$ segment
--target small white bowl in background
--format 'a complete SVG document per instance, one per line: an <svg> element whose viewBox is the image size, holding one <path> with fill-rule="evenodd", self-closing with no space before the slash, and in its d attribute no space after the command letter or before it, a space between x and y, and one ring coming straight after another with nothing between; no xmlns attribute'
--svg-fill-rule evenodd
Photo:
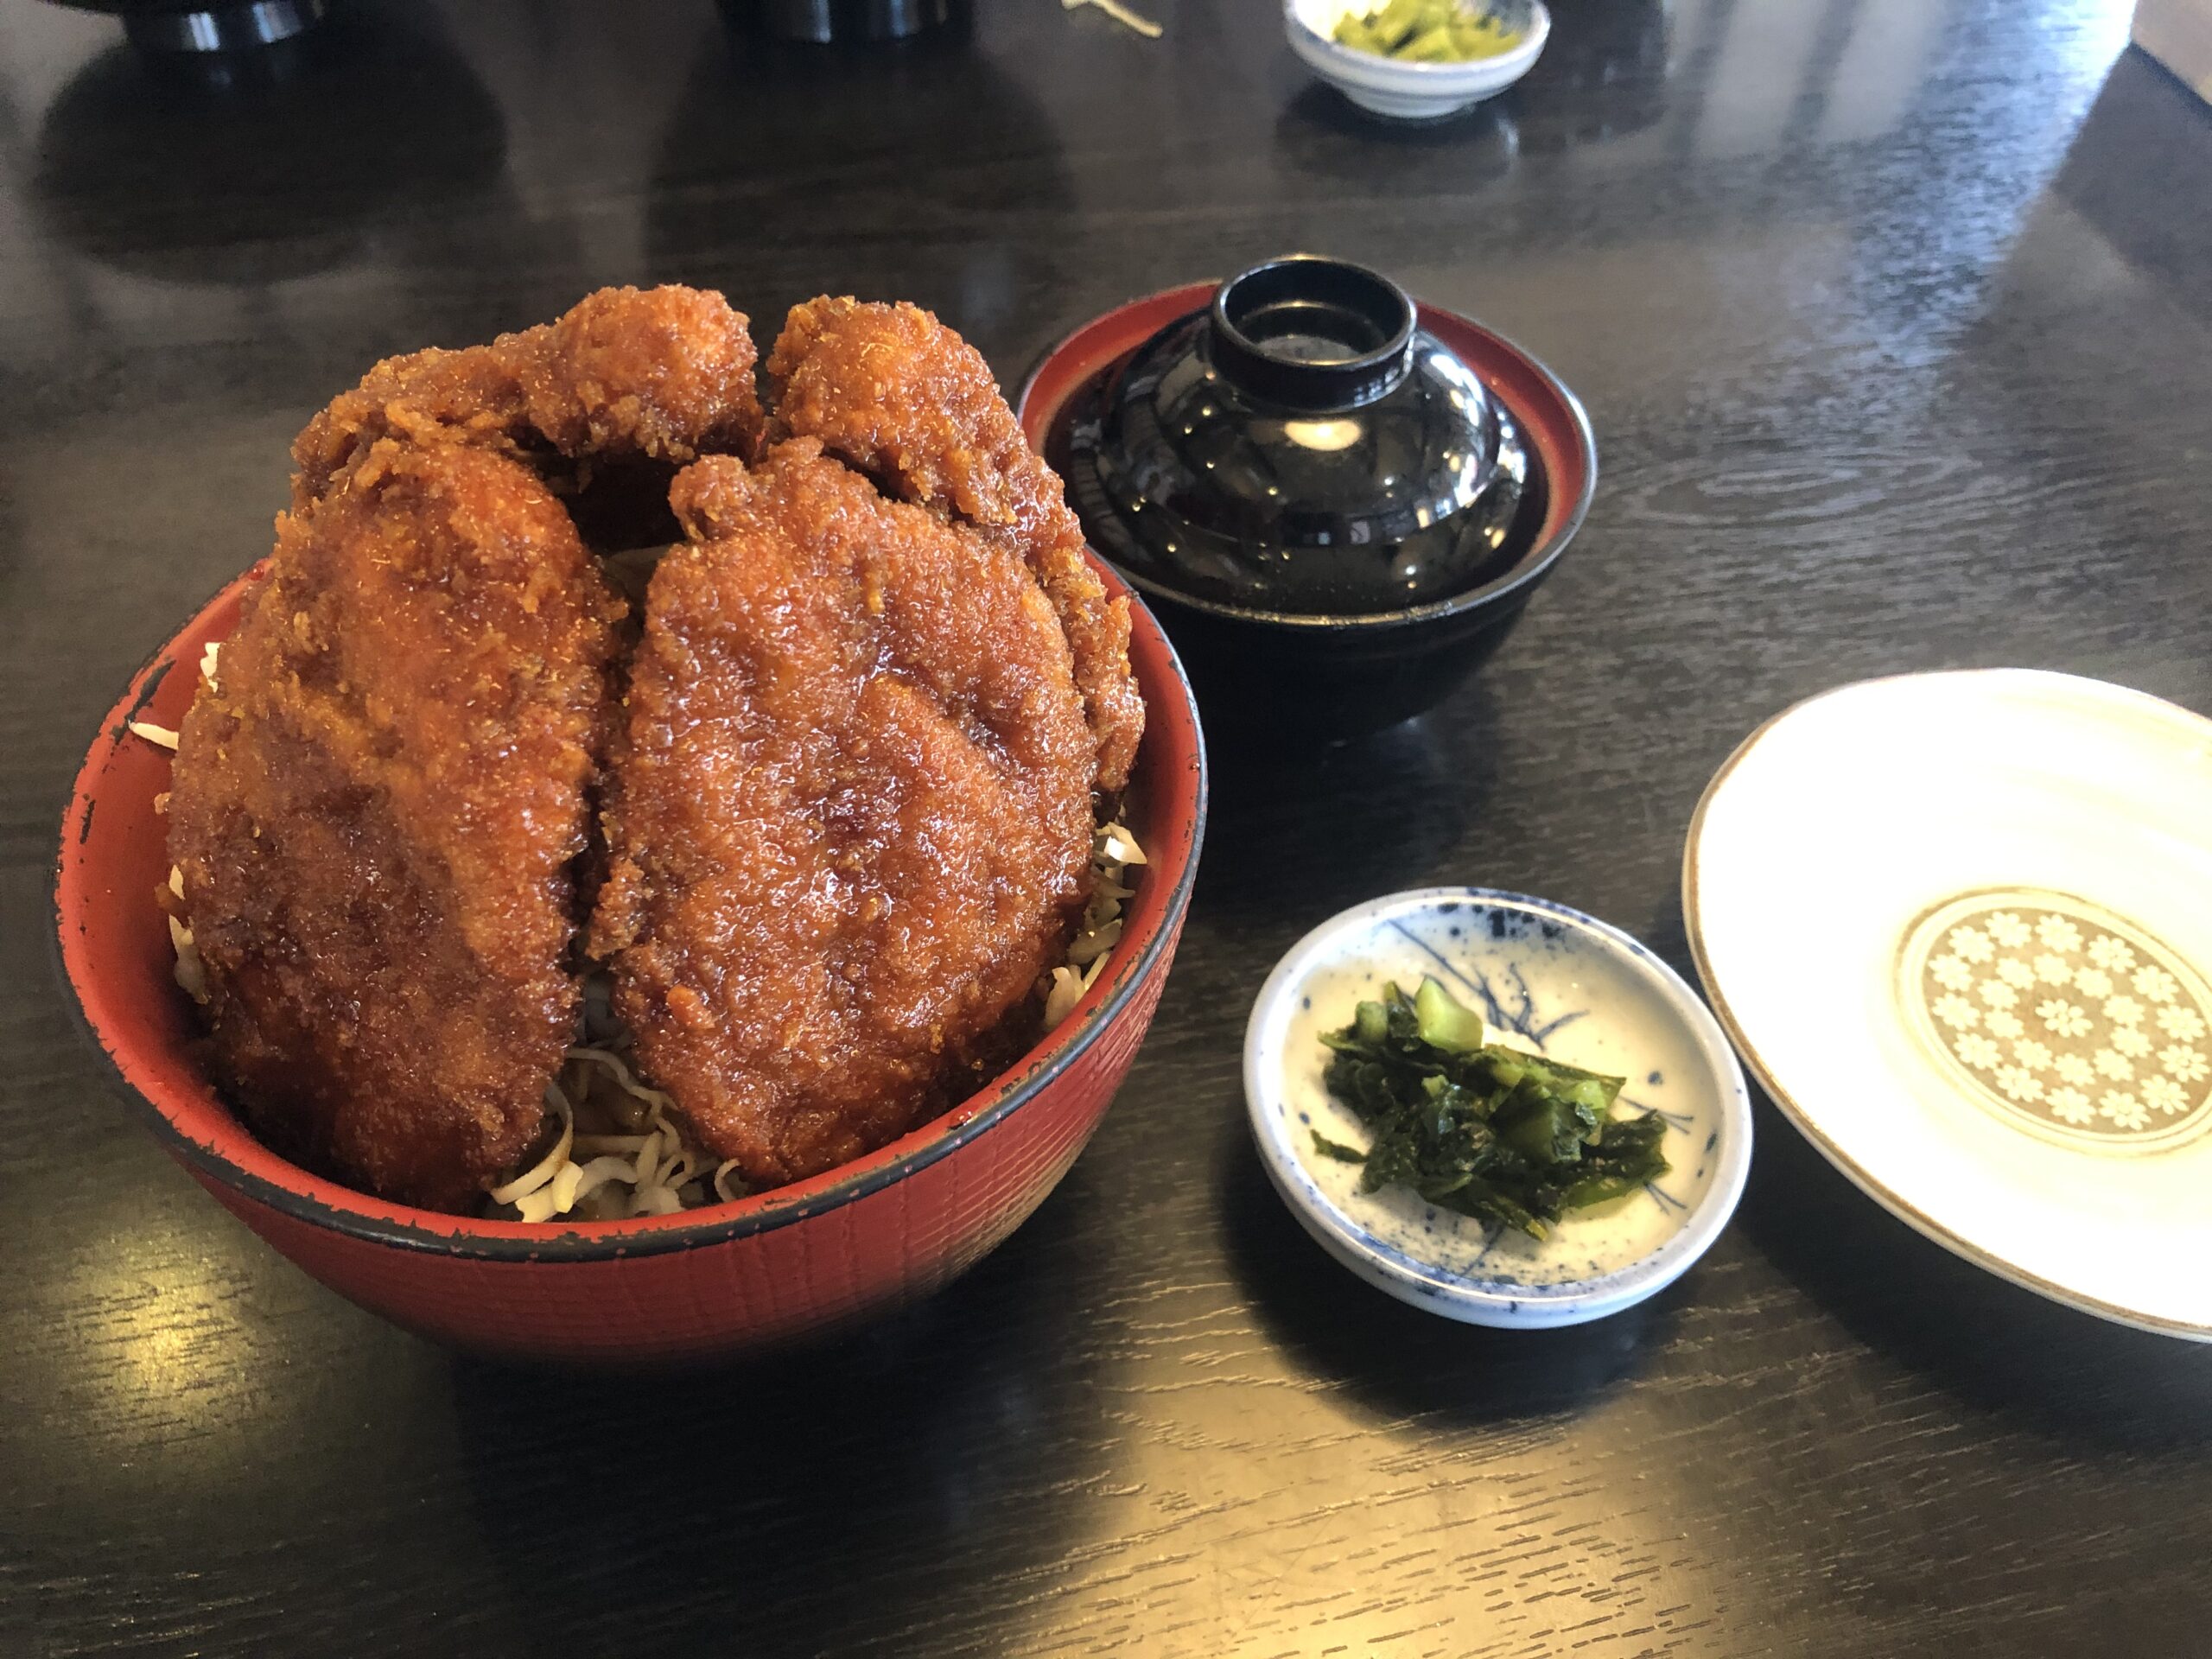
<svg viewBox="0 0 2212 1659"><path fill-rule="evenodd" d="M1749 1166L1753 1122L1743 1074L1721 1029L1696 993L1654 954L1623 931L1550 901L1477 888L1446 887L1392 895L1347 910L1309 933L1280 963L1259 993L1248 1028L1243 1064L1250 1127L1269 1179L1301 1223L1332 1256L1367 1281L1415 1306L1471 1324L1529 1329L1582 1323L1640 1303L1679 1277L1717 1238L1739 1201ZM1360 1167L1319 1154L1313 1135L1362 1147L1371 1138L1356 1116L1326 1093L1320 1033L1350 1024L1356 1004L1392 980L1411 993L1430 974L1488 1020L1495 1040L1628 1080L1620 1105L1661 1111L1670 1127L1662 1147L1673 1168L1640 1193L1564 1217L1542 1242L1431 1205L1407 1188L1359 1193Z"/></svg>
<svg viewBox="0 0 2212 1659"><path fill-rule="evenodd" d="M1292 50L1303 61L1357 105L1374 113L1399 119L1427 120L1451 115L1499 93L1524 76L1542 53L1550 29L1550 15L1541 0L1499 0L1491 7L1522 35L1518 44L1502 54L1461 63L1408 62L1341 46L1330 38L1338 22L1346 14L1370 11L1383 0L1284 0L1285 29Z"/></svg>

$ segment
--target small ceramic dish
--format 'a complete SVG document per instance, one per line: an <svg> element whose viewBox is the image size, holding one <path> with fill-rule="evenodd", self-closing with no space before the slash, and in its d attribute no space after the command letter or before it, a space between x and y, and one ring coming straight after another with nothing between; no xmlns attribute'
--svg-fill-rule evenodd
<svg viewBox="0 0 2212 1659"><path fill-rule="evenodd" d="M1550 16L1541 0L1499 0L1490 8L1510 23L1522 38L1510 50L1492 57L1459 63L1408 62L1341 46L1331 38L1338 20L1350 12L1371 10L1381 0L1284 0L1285 33L1294 54L1356 105L1375 114L1403 120L1432 120L1449 116L1500 93L1526 74L1541 55L1549 35Z"/></svg>
<svg viewBox="0 0 2212 1659"><path fill-rule="evenodd" d="M2212 1341L2212 721L2135 690L2039 670L1985 670L1903 676L1843 687L1793 707L1752 734L1713 777L1690 825L1682 878L1688 939L1716 1013L1778 1108L1847 1176L1900 1218L1965 1258L2049 1299L2143 1329Z"/></svg>
<svg viewBox="0 0 2212 1659"><path fill-rule="evenodd" d="M1367 1281L1415 1306L1471 1324L1528 1329L1578 1324L1620 1311L1651 1296L1683 1274L1719 1236L1739 1200L1748 1171L1753 1125L1744 1077L1723 1033L1696 994L1658 957L1622 931L1548 900L1471 887L1438 887L1390 895L1341 912L1307 935L1279 963L1259 994L1248 1028L1243 1063L1250 1126L1268 1175L1300 1222L1332 1255ZM1487 1020L1494 1040L1629 1080L1617 1109L1658 1111L1669 1127L1662 1147L1672 1169L1637 1194L1566 1217L1542 1242L1434 1207L1407 1189L1359 1193L1359 1167L1319 1154L1313 1135L1361 1147L1370 1138L1357 1117L1326 1093L1320 1033L1350 1024L1356 1004L1393 980L1409 991L1431 975Z"/></svg>

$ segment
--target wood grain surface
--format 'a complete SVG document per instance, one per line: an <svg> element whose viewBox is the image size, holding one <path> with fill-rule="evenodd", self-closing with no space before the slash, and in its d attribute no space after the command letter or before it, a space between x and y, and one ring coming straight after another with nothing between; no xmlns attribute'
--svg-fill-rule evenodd
<svg viewBox="0 0 2212 1659"><path fill-rule="evenodd" d="M1746 1202L1711 1256L1654 1304L1589 1328L1539 1335L1462 1330L1387 1301L1327 1262L1271 1196L1243 1128L1237 1044L1252 993L1287 944L1342 905L1407 885L1465 880L1547 894L1630 928L1687 969L1676 878L1685 821L1707 776L1749 728L1799 696L1868 674L1961 664L2043 665L2111 678L2212 713L2212 116L2125 42L2118 0L1556 0L1554 41L1531 79L1493 107L1432 130L1375 127L1297 68L1269 0L1154 0L1159 42L1044 0L983 0L969 33L935 49L833 59L734 40L701 3L361 5L321 61L194 87L131 59L112 21L14 0L0 25L0 1649L10 1654L1154 1656L2187 1655L2212 1653L2212 1353L2063 1313L1958 1262L1866 1203L1766 1106ZM266 548L293 429L379 354L537 321L599 283L677 279L719 286L760 319L821 289L918 300L969 334L1013 383L1058 335L1116 301L1296 247L1363 257L1536 352L1587 401L1603 462L1587 527L1495 663L1437 715L1363 744L1268 760L1224 752L1196 908L1153 1036L1103 1132L1030 1225L950 1292L833 1346L675 1380L538 1376L448 1357L328 1296L231 1224L102 1088L52 980L46 887L65 784L114 690L195 602Z"/></svg>

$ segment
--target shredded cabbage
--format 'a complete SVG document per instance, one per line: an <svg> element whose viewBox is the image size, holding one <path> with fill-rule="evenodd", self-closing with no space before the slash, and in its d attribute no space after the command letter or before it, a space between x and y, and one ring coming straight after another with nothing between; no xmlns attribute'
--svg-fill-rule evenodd
<svg viewBox="0 0 2212 1659"><path fill-rule="evenodd" d="M126 722L126 729L143 739L174 753L179 748L179 735L177 731L148 721L132 720ZM215 688L219 642L210 642L204 646L200 666L201 676L211 690ZM167 794L156 798L156 811L166 810Z"/></svg>
<svg viewBox="0 0 2212 1659"><path fill-rule="evenodd" d="M1099 977L1123 929L1122 906L1134 892L1127 883L1128 871L1147 861L1133 833L1116 822L1100 826L1094 839L1092 895L1068 955L1068 963L1053 970L1045 1007L1045 1023L1048 1030L1062 1024Z"/></svg>
<svg viewBox="0 0 2212 1659"><path fill-rule="evenodd" d="M549 1186L567 1164L574 1131L574 1112L567 1096L556 1082L548 1085L546 1098L547 1109L556 1116L562 1127L555 1144L543 1157L509 1183L493 1190L490 1195L495 1204L517 1204Z"/></svg>
<svg viewBox="0 0 2212 1659"><path fill-rule="evenodd" d="M173 974L176 982L197 1004L205 1005L210 1001L204 970L191 930L174 913L166 913L175 959ZM167 885L168 891L181 903L185 895L181 868L173 865Z"/></svg>

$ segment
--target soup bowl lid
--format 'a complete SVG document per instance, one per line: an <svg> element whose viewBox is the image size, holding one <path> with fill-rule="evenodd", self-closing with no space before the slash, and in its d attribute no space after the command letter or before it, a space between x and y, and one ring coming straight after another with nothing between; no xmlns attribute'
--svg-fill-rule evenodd
<svg viewBox="0 0 2212 1659"><path fill-rule="evenodd" d="M1460 356L1422 325L1414 301L1388 276L1350 262L1298 254L1259 264L1220 284L1205 304L1161 325L1096 390L1094 408L1071 427L1064 465L1074 503L1095 543L1143 587L1214 607L1312 615L1383 615L1446 600L1484 584L1511 566L1527 537L1516 531L1532 471L1529 448L1515 417Z"/></svg>

